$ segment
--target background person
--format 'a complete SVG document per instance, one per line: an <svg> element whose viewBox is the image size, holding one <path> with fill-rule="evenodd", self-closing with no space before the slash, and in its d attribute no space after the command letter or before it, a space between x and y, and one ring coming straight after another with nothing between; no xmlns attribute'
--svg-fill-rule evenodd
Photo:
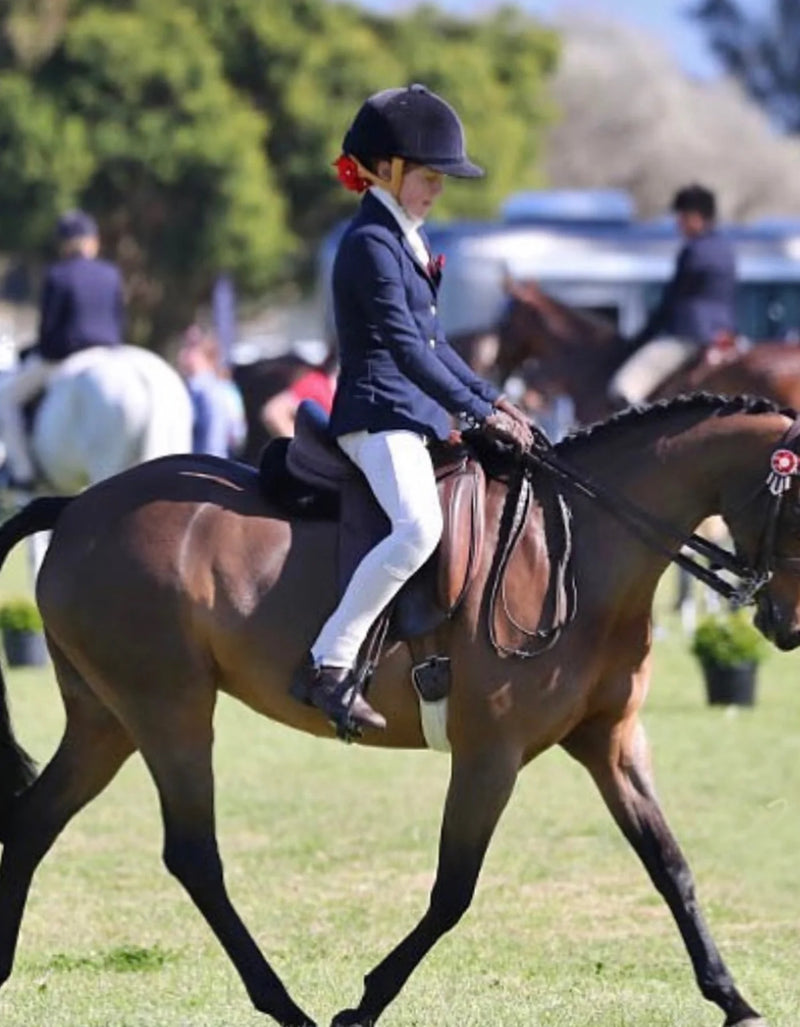
<svg viewBox="0 0 800 1027"><path fill-rule="evenodd" d="M6 447L8 485L25 489L32 487L35 476L23 415L24 406L44 390L64 359L77 352L91 348L121 345L124 333L124 301L121 275L114 264L98 258L99 238L97 224L91 216L80 210L72 210L61 216L56 224L61 258L48 268L44 280L40 306L40 321L37 347L15 371L0 384L0 427Z"/></svg>
<svg viewBox="0 0 800 1027"><path fill-rule="evenodd" d="M722 336L733 334L735 327L736 262L732 244L716 228L716 203L714 193L701 185L693 184L678 190L672 204L680 232L686 241L678 255L673 277L666 287L659 303L642 329L631 342L637 348L616 373L610 384L609 397L616 405L642 403L666 379Z"/></svg>
<svg viewBox="0 0 800 1027"><path fill-rule="evenodd" d="M236 456L243 447L247 432L244 404L239 389L222 367L221 354L218 340L213 333L195 324L186 329L177 358L178 366L186 382L193 408L192 450L196 453L207 453L226 458Z"/></svg>
<svg viewBox="0 0 800 1027"><path fill-rule="evenodd" d="M379 91L364 102L347 133L337 165L342 183L366 196L340 241L334 262L332 288L340 371L329 425L343 452L360 468L390 522L390 533L361 560L338 606L326 622L292 684L293 697L316 706L346 735L356 726L385 727L385 721L354 688L352 671L370 626L402 586L425 562L440 541L442 518L432 463L426 443L450 435L452 415L462 415L520 446L530 446L531 431L523 415L503 399L496 388L477 376L446 342L437 315L437 296L442 267L433 259L422 226L443 188L445 176L476 178L484 172L467 158L462 123L451 106L421 85Z"/></svg>
<svg viewBox="0 0 800 1027"><path fill-rule="evenodd" d="M338 369L338 360L334 349L320 340L300 340L293 345L292 352L308 365L291 383L269 398L263 405L260 412L260 418L267 432L273 437L291 437L294 433L294 425L298 406L305 400L311 400L318 404L327 414L331 413Z"/></svg>

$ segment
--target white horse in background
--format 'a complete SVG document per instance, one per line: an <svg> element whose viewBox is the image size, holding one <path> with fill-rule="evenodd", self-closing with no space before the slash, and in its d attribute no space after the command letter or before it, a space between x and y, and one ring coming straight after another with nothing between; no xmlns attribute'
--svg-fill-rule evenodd
<svg viewBox="0 0 800 1027"><path fill-rule="evenodd" d="M165 455L192 451L193 412L187 388L178 372L162 357L140 347L125 345L117 347L96 347L73 354L62 362L34 412L30 446L44 488L49 492L73 494L136 464ZM31 573L34 580L49 543L49 532L32 536L28 554Z"/></svg>
<svg viewBox="0 0 800 1027"><path fill-rule="evenodd" d="M107 477L158 456L192 451L192 407L186 386L177 371L159 355L139 347L126 345L117 347L97 347L77 353L65 359L51 381L34 414L31 443L33 457L49 490L72 494Z"/></svg>

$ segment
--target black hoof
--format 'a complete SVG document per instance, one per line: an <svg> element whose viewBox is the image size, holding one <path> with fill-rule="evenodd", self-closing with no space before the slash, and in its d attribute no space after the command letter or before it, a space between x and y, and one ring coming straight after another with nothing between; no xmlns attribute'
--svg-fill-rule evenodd
<svg viewBox="0 0 800 1027"><path fill-rule="evenodd" d="M376 1020L373 1018L367 1017L356 1010L344 1010L335 1015L330 1027L374 1027Z"/></svg>

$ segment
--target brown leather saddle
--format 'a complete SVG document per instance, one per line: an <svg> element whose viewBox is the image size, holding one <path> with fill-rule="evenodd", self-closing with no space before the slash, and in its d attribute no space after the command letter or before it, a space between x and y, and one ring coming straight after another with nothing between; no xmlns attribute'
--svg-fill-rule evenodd
<svg viewBox="0 0 800 1027"><path fill-rule="evenodd" d="M457 611L479 568L485 533L486 483L485 462L491 476L502 477L508 484L489 582L488 634L497 652L505 656L532 656L550 647L574 615L576 605L571 556L571 512L564 496L550 477L522 473L506 460L498 465L481 447L458 444L435 445L431 451L438 483L444 526L441 543L427 564L405 585L394 602L389 632L391 638L408 640L429 634ZM261 455L261 483L265 496L291 516L339 521L338 582L342 593L360 560L389 530L389 524L360 471L329 437L327 415L314 403L306 400L298 409L294 438L274 440Z"/></svg>
<svg viewBox="0 0 800 1027"><path fill-rule="evenodd" d="M341 595L363 556L389 533L390 525L361 472L330 438L326 413L312 401L303 401L297 412L294 438L274 440L265 450L261 462L261 484L266 496L291 516L339 521L337 584ZM393 637L405 639L428 633L456 612L476 573L483 544L485 476L479 462L461 445L444 444L432 450L442 507L444 527L440 544L429 561L402 590L395 601L390 632Z"/></svg>

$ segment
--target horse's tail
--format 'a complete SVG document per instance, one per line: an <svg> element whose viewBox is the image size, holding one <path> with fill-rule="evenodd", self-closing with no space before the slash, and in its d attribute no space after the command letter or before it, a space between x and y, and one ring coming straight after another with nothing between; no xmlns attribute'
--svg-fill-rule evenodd
<svg viewBox="0 0 800 1027"><path fill-rule="evenodd" d="M33 760L16 740L11 721L5 679L0 665L0 842L5 840L7 818L13 798L28 787L36 777L37 769ZM35 499L19 512L0 525L0 569L10 552L17 543L32 534L53 528L65 506L71 502L72 497L41 497Z"/></svg>

